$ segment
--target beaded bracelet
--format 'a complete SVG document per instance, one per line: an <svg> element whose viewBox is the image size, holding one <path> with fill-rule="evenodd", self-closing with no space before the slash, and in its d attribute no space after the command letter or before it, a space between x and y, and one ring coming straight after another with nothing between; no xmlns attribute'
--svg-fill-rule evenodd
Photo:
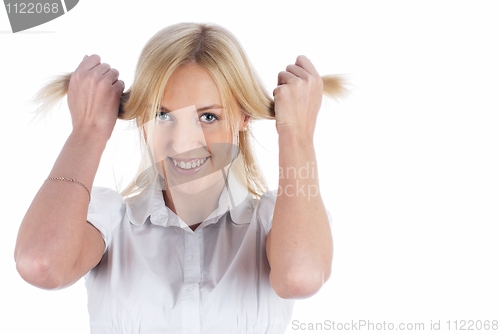
<svg viewBox="0 0 500 334"><path fill-rule="evenodd" d="M44 181L53 180L57 180L68 181L81 185L87 192L89 196L89 204L91 200L91 195L89 189L82 183L76 180L71 178L59 177L49 177Z"/></svg>

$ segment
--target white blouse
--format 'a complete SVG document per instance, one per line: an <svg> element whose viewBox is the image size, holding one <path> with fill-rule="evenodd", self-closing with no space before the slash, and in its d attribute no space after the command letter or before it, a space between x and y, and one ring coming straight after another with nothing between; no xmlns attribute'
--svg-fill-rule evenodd
<svg viewBox="0 0 500 334"><path fill-rule="evenodd" d="M159 179L133 198L124 200L120 194L107 188L94 187L87 220L102 233L106 246L102 261L85 276L88 293L88 307L92 334L132 334L201 333L208 334L239 333L284 333L291 318L294 301L280 298L271 287L269 280L270 269L265 250L266 237L271 227L276 196L276 192L268 192L259 199L255 199L240 188L229 195L226 190L221 197L218 208L194 231L165 205Z"/></svg>

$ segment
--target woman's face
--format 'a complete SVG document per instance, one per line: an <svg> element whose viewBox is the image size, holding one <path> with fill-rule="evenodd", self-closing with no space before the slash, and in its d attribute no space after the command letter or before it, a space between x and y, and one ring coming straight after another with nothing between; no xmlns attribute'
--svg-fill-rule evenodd
<svg viewBox="0 0 500 334"><path fill-rule="evenodd" d="M171 192L181 193L191 195L200 194L211 189L220 188L224 182L222 170L230 164L237 153L237 143L236 138L231 132L222 105L222 101L217 87L209 72L195 63L190 63L177 68L167 82L161 104L161 108L156 115L153 145L155 160L160 167ZM243 113L239 112L241 119L240 126L247 124Z"/></svg>

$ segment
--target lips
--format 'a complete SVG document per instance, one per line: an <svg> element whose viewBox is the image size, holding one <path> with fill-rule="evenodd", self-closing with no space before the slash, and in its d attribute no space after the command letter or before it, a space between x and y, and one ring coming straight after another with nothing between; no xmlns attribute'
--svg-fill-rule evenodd
<svg viewBox="0 0 500 334"><path fill-rule="evenodd" d="M188 151L177 154L167 155L163 161L166 163L163 167L163 172L168 181L170 187L179 185L193 181L204 177L223 169L231 164L233 160L238 154L238 147L232 144L226 143L212 143L209 147L201 147Z"/></svg>
<svg viewBox="0 0 500 334"><path fill-rule="evenodd" d="M175 166L181 169L186 170L194 169L201 166L202 165L208 160L208 156L204 158L197 158L188 160L182 159L184 160L172 158L171 159L174 165Z"/></svg>

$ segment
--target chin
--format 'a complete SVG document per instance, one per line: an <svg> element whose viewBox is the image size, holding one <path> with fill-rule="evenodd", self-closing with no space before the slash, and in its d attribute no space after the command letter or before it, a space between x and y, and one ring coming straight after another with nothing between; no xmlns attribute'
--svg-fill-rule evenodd
<svg viewBox="0 0 500 334"><path fill-rule="evenodd" d="M214 192L221 191L224 184L224 180L221 171L216 172L211 174L195 180L187 182L171 187L170 186L170 191L176 194L191 195L193 196L203 194L203 193L210 194Z"/></svg>

